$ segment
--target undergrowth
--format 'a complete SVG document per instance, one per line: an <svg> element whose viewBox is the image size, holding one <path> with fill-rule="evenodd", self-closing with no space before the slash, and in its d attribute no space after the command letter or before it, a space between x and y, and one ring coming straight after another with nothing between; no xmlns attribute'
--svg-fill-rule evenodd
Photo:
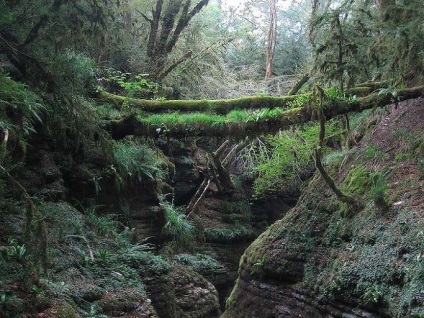
<svg viewBox="0 0 424 318"><path fill-rule="evenodd" d="M109 305L108 298L110 293L120 295L114 299L116 310L133 311L140 300L147 299L143 278L153 275L163 275L167 273L170 267L169 261L152 253L152 247L148 244L132 244L133 232L109 216L101 216L97 215L94 208L82 214L66 203L41 203L39 207L43 214L49 230L48 235L49 275L40 277L28 287L36 297L31 300L25 298L25 306L20 310L27 311L34 307L41 306L46 298L50 300L47 308L53 306L57 312L71 312L87 317L95 311L95 317L107 317ZM0 286L0 296L7 305L0 305L0 313L9 317L12 309L21 297L14 284L22 278L15 274L26 275L20 266L20 259L25 257L25 246L12 238L6 252L7 258L0 258L2 279ZM73 309L69 311L69 303Z"/></svg>
<svg viewBox="0 0 424 318"><path fill-rule="evenodd" d="M240 156L242 161L248 162L250 166L244 167L246 173L256 176L254 183L254 191L256 196L270 195L277 193L283 189L286 184L291 184L293 180L300 181L302 178L302 174L312 163L312 150L316 145L318 138L319 127L316 125L309 125L290 131L283 131L276 135L266 137L266 139L244 149ZM326 129L331 133L336 131L335 123L331 122Z"/></svg>
<svg viewBox="0 0 424 318"><path fill-rule="evenodd" d="M178 245L182 247L187 247L192 244L195 238L195 225L186 216L183 209L174 206L173 203L168 202L163 196L160 196L160 205L164 211L166 223L163 229L165 233L171 236L173 241Z"/></svg>

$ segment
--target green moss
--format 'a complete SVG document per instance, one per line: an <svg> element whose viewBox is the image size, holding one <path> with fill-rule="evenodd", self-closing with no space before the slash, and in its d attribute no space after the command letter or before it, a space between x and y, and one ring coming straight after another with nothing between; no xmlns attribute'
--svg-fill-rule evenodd
<svg viewBox="0 0 424 318"><path fill-rule="evenodd" d="M58 308L57 307L56 313L56 317L59 318L75 318L79 317L74 307L67 303L65 303Z"/></svg>
<svg viewBox="0 0 424 318"><path fill-rule="evenodd" d="M323 243L328 246L334 247L338 247L342 245L346 240L349 240L352 234L350 230L350 219L342 217L340 213L335 213L331 218L323 236Z"/></svg>
<svg viewBox="0 0 424 318"><path fill-rule="evenodd" d="M119 108L123 106L134 107L145 111L154 112L159 112L172 111L176 112L180 111L187 112L212 112L221 114L225 114L237 109L247 109L276 108L278 107L285 108L288 103L298 100L303 97L307 101L309 94L290 96L277 97L265 96L242 97L237 99L221 100L170 100L160 101L135 99L111 94L101 90L98 94L98 96L101 101L112 103Z"/></svg>
<svg viewBox="0 0 424 318"><path fill-rule="evenodd" d="M197 272L202 273L210 274L217 270L221 267L218 261L210 256L209 255L201 254L192 255L188 254L179 254L174 256L174 260L179 264L188 266L192 268Z"/></svg>
<svg viewBox="0 0 424 318"><path fill-rule="evenodd" d="M412 312L422 312L423 308L412 301L420 294L420 283L416 283L423 278L424 273L421 259L421 251L424 245L422 238L422 221L417 214L411 211L401 211L392 222L385 225L377 217L370 217L358 216L342 226L338 224L332 225L337 218L333 219L330 227L325 234L327 238L330 232L341 233L350 227L351 238L348 242L340 241L335 245L341 247L332 254L330 259L318 265L310 261L306 267L308 275L305 275L305 286L332 299L358 299L361 305L389 308L391 317L406 317Z"/></svg>
<svg viewBox="0 0 424 318"><path fill-rule="evenodd" d="M255 233L252 228L247 226L238 224L236 227L231 229L227 228L208 228L204 229L204 234L206 241L211 242L231 242L246 239L250 239L255 237Z"/></svg>

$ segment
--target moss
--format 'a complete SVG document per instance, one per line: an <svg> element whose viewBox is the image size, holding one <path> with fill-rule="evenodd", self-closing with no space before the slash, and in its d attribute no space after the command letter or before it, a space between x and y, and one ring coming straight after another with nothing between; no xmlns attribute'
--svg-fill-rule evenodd
<svg viewBox="0 0 424 318"><path fill-rule="evenodd" d="M419 317L423 315L422 296L422 285L424 274L424 267L422 263L422 251L424 247L423 233L424 223L419 211L390 209L389 213L376 213L377 200L381 194L385 199L389 177L384 170L375 171L378 167L369 168L365 156L357 155L350 157L349 166L354 167L345 174L342 184L345 189L361 197L367 204L366 209L348 219L343 217L341 209L328 189L320 187L320 176L313 178L295 208L261 235L246 251L241 260L240 269L244 274L250 274L251 278L262 282L270 278L281 283L296 283L300 279L307 290L329 300L357 305L377 314L393 317ZM234 290L228 302L230 307L234 308L243 296L241 290ZM411 183L417 185L418 179L412 181L408 179L404 189L410 191ZM339 163L335 159L331 165L338 167ZM263 265L255 266L259 260L263 261ZM397 182L398 189L404 182Z"/></svg>
<svg viewBox="0 0 424 318"><path fill-rule="evenodd" d="M279 97L263 96L242 97L237 99L221 100L168 100L162 101L135 99L111 94L104 91L98 92L98 97L101 101L110 103L119 108L126 106L133 107L151 112L179 111L190 112L213 112L221 114L225 114L236 109L252 109L284 107L288 103L293 101L299 98L299 96L309 96L309 94L301 95Z"/></svg>
<svg viewBox="0 0 424 318"><path fill-rule="evenodd" d="M234 228L204 228L204 235L207 242L223 243L228 242L232 242L250 239L254 238L256 234L251 227L246 226L239 224Z"/></svg>
<svg viewBox="0 0 424 318"><path fill-rule="evenodd" d="M75 318L80 317L77 313L74 307L67 303L65 303L56 308L55 311L56 312L55 314L57 318Z"/></svg>
<svg viewBox="0 0 424 318"><path fill-rule="evenodd" d="M127 127L125 118L122 122L114 122L113 126L115 131L119 131L121 139L125 134L156 137L161 134L174 137L201 136L238 136L255 135L285 130L294 125L305 123L314 120L313 109L307 102L298 108L289 109L285 107L289 101L293 102L298 96L281 97L281 101L275 104L273 98L266 98L259 97L255 99L249 98L239 100L235 102L231 100L215 101L167 101L163 102L153 101L141 101L147 103L153 112L157 110L169 111L171 113L151 115L141 112L134 120L131 114L127 118L132 124ZM371 95L353 100L339 100L324 105L324 114L327 119L351 112L357 112L372 108L385 106L391 103L390 96ZM424 90L424 86L399 91L399 98L408 99L421 96ZM236 111L230 103L239 103L241 108ZM179 111L186 111L188 107L191 114L184 114ZM247 111L252 108L260 108L253 111ZM226 110L222 113L219 106Z"/></svg>
<svg viewBox="0 0 424 318"><path fill-rule="evenodd" d="M411 211L402 211L389 225L382 225L380 218L359 216L343 225L344 231L350 227L351 239L346 243L343 239L336 245L343 247L334 251L329 260L317 264L312 261L308 262L305 278L305 286L332 299L357 299L362 306L375 308L379 306L383 308L390 308L392 317L404 317L414 310L423 310L420 306L415 305L411 306L411 300L418 296L420 292L416 282L423 277L423 266L419 260L423 242L419 242L421 222L417 214ZM328 231L342 233L340 225L332 225L325 234L328 236Z"/></svg>
<svg viewBox="0 0 424 318"><path fill-rule="evenodd" d="M364 96L369 95L373 91L372 87L354 87L356 88L352 88L347 91L350 95L360 96Z"/></svg>

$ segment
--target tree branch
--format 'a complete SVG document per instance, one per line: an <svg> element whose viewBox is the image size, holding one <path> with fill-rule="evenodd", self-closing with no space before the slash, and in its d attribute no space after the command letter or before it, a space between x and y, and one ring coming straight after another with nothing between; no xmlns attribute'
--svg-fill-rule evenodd
<svg viewBox="0 0 424 318"><path fill-rule="evenodd" d="M202 0L197 3L197 5L187 14L183 14L180 18L178 23L175 29L172 37L168 42L166 45L166 50L168 53L171 52L179 38L182 32L187 26L193 17L205 7L209 2L209 0ZM191 1L187 1L184 10L188 11L188 6L190 5Z"/></svg>
<svg viewBox="0 0 424 318"><path fill-rule="evenodd" d="M196 211L197 208L205 196L206 192L209 187L211 182L211 178L206 178L202 183L191 200L190 201L186 209L187 213L188 211L187 218L189 218L192 213Z"/></svg>
<svg viewBox="0 0 424 318"><path fill-rule="evenodd" d="M157 78L158 82L162 80L177 67L182 63L191 58L192 56L192 51L189 51L185 54L179 59L165 69L166 70L161 71Z"/></svg>
<svg viewBox="0 0 424 318"><path fill-rule="evenodd" d="M297 81L295 85L290 90L290 91L286 94L290 96L292 95L296 95L298 92L303 86L310 78L310 76L309 74L305 74L299 81Z"/></svg>
<svg viewBox="0 0 424 318"><path fill-rule="evenodd" d="M148 17L142 12L140 10L136 10L136 12L140 14L143 18L151 24L152 22L153 24L153 20Z"/></svg>

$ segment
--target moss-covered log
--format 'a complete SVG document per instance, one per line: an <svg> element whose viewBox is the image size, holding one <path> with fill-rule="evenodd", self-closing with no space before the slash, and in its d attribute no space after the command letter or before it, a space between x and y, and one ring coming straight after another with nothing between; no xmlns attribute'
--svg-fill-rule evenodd
<svg viewBox="0 0 424 318"><path fill-rule="evenodd" d="M156 113L173 111L190 112L210 112L220 114L224 114L236 109L253 109L285 107L291 102L295 101L300 96L309 96L309 94L279 97L265 96L260 96L242 97L237 99L217 100L167 100L163 101L157 100L149 100L130 98L112 94L104 91L98 92L97 99L101 102L111 103L120 110L124 105L149 112Z"/></svg>
<svg viewBox="0 0 424 318"><path fill-rule="evenodd" d="M219 114L226 114L234 110L258 109L271 108L290 108L293 104L306 103L311 94L305 94L293 95L297 90L289 94L290 96L275 97L271 96L253 96L243 97L235 99L217 100L154 100L131 98L112 94L105 91L101 91L96 95L100 102L109 103L121 110L124 106L134 108L148 112L155 113L178 111L185 112L207 112ZM350 95L363 96L369 95L378 88L387 87L387 82L367 82L350 89L346 90L346 94Z"/></svg>
<svg viewBox="0 0 424 318"><path fill-rule="evenodd" d="M291 126L308 122L315 118L314 113L314 107L307 106L288 110L272 117L265 117L257 119L253 116L246 120L238 122L221 120L222 121L198 122L192 121L188 123L183 121L177 122L170 117L163 117L162 121L156 116L154 125L148 117L141 118L133 115L119 122L114 122L109 124L109 128L112 132L114 138L122 138L126 135L136 135L152 137L157 137L161 135L171 136L176 138L198 136L232 136L236 137L269 133L287 129ZM368 96L349 101L344 100L338 101L327 101L324 105L324 114L327 119L332 118L338 115L345 114L351 112L359 112L369 108L382 107L393 103L393 98L391 94L384 95L372 94ZM397 97L399 101L420 97L424 94L424 85L418 87L404 89L397 92Z"/></svg>

